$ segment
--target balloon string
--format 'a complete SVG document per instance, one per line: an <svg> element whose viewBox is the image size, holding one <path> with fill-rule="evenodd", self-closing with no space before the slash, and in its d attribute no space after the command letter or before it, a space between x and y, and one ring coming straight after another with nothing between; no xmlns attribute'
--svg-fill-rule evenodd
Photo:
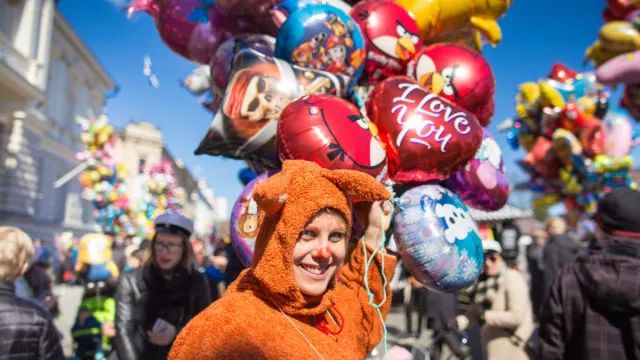
<svg viewBox="0 0 640 360"><path fill-rule="evenodd" d="M385 266L384 255L386 254L385 247L385 235L383 231L379 242L369 258L367 256L365 241L365 235L361 239L364 259L365 263L364 280L365 287L368 297L369 305L375 309L382 324L383 330L383 346L384 350L383 355L387 353L387 330L385 321L380 308L387 302L387 283L388 281L385 272ZM375 301L375 296L371 290L370 290L368 278L368 273L373 261L378 253L382 254L381 265L381 274L383 281L383 297L380 303L376 304ZM381 223L383 223L383 215L381 215Z"/></svg>

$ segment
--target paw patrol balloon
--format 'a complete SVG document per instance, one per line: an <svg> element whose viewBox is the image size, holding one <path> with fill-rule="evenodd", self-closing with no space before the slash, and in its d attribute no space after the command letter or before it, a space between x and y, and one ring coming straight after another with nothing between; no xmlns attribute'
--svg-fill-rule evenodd
<svg viewBox="0 0 640 360"><path fill-rule="evenodd" d="M404 263L416 279L431 289L448 292L455 292L474 283L482 270L483 262L483 253L481 240L475 223L469 214L467 208L453 192L439 185L423 185L411 189L402 195L398 201L399 210L394 219L394 236Z"/></svg>
<svg viewBox="0 0 640 360"><path fill-rule="evenodd" d="M355 21L344 11L336 7L325 4L312 4L304 7L292 13L281 27L276 38L275 56L299 66L351 76L354 83L361 75L366 55L363 36Z"/></svg>

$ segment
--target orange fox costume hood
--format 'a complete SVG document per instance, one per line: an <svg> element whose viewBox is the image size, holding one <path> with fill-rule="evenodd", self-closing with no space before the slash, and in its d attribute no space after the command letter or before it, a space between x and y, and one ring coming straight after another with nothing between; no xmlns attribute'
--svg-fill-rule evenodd
<svg viewBox="0 0 640 360"><path fill-rule="evenodd" d="M389 199L389 192L371 176L353 170L326 170L308 161L293 160L284 162L282 171L257 186L253 194L259 208L259 228L252 267L244 271L221 298L192 320L179 335L174 344L170 355L170 359L286 359L319 358L362 359L380 341L382 326L374 309L368 306L369 299L364 288L364 256L360 242L337 274L335 283L331 284L319 302L308 301L297 287L293 272L293 251L302 230L318 211L325 208L335 209L343 215L350 229L352 220L350 204L352 200L371 201ZM395 266L395 257L378 254L369 272L370 288L377 302L387 293L387 303L382 310L386 315L390 302L390 290L382 288L381 266L384 261L385 276L390 280ZM323 331L316 325L326 321L338 332Z"/></svg>

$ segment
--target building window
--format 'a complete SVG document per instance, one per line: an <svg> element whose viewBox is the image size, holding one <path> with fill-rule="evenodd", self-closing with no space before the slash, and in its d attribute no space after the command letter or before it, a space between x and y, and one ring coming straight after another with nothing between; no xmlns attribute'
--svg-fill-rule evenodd
<svg viewBox="0 0 640 360"><path fill-rule="evenodd" d="M138 174L140 174L144 172L146 163L146 158L142 157L140 157L138 164Z"/></svg>

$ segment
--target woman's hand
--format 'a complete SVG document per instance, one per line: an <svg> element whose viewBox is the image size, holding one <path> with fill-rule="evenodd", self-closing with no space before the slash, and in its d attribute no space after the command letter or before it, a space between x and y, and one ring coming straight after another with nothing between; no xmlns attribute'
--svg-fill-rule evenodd
<svg viewBox="0 0 640 360"><path fill-rule="evenodd" d="M156 345L161 346L165 346L170 344L174 339L177 335L177 329L172 324L166 323L166 327L161 331L157 332L152 330L151 331L147 331L147 335L150 342Z"/></svg>
<svg viewBox="0 0 640 360"><path fill-rule="evenodd" d="M371 247L377 247L380 241L383 241L384 232L389 228L391 221L391 203L388 201L376 201L362 206L358 211L361 220L366 221L365 224L366 228L364 234L366 243Z"/></svg>

